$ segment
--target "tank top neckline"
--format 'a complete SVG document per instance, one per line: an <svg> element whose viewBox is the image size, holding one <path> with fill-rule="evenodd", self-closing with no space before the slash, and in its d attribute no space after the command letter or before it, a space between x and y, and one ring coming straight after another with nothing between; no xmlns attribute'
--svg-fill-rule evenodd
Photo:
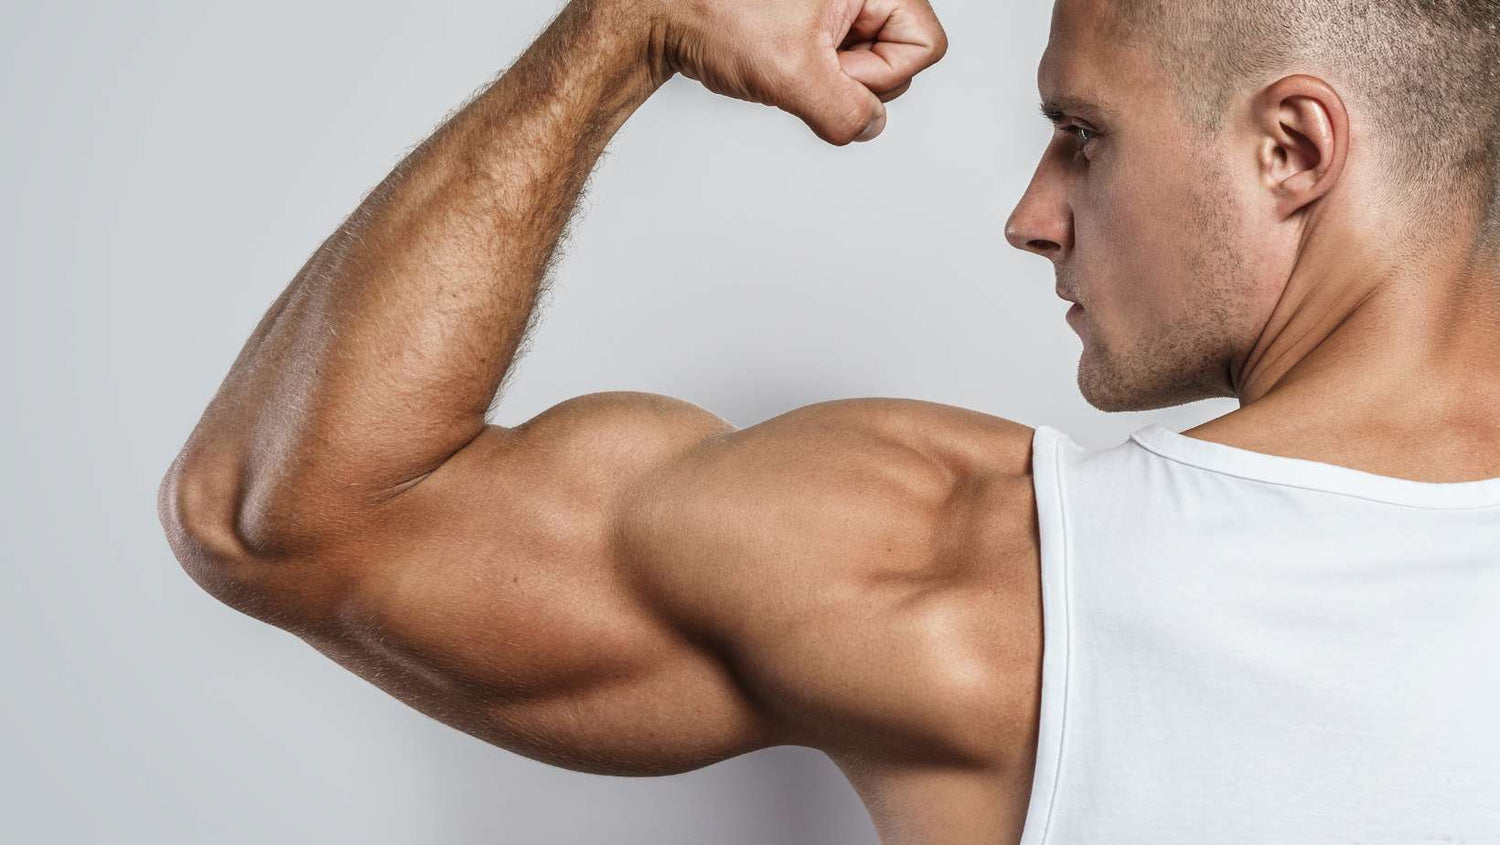
<svg viewBox="0 0 1500 845"><path fill-rule="evenodd" d="M1197 438L1171 430L1158 423L1152 423L1130 434L1130 439L1152 452L1169 459L1208 470L1244 478L1419 508L1454 509L1500 507L1500 477L1460 482L1431 482L1387 476L1329 463L1264 453Z"/></svg>

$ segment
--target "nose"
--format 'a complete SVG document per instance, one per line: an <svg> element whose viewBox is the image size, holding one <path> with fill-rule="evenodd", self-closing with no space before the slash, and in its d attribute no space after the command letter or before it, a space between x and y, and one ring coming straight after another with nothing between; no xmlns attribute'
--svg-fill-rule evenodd
<svg viewBox="0 0 1500 845"><path fill-rule="evenodd" d="M1071 215L1060 185L1049 184L1045 164L1036 173L1026 191L1011 214L1005 226L1005 236L1009 244L1017 249L1037 254L1056 262L1070 245L1071 231Z"/></svg>
<svg viewBox="0 0 1500 845"><path fill-rule="evenodd" d="M1032 229L1024 224L1016 222L1014 216L1011 221L1007 224L1005 232L1007 241L1015 248L1040 255L1052 261L1056 261L1062 250L1062 246L1057 240L1031 235Z"/></svg>

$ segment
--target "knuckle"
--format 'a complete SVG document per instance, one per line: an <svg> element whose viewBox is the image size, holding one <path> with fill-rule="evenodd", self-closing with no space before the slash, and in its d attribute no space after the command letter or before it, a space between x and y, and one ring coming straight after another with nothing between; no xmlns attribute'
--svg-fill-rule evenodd
<svg viewBox="0 0 1500 845"><path fill-rule="evenodd" d="M939 61L946 55L949 45L949 39L945 29L934 13L930 20L933 33L933 61Z"/></svg>
<svg viewBox="0 0 1500 845"><path fill-rule="evenodd" d="M851 143L864 131L869 122L863 108L844 110L835 125L835 136L839 141L840 145Z"/></svg>
<svg viewBox="0 0 1500 845"><path fill-rule="evenodd" d="M943 59L948 52L949 42L948 38L940 27L936 30L931 53L931 61L934 63Z"/></svg>
<svg viewBox="0 0 1500 845"><path fill-rule="evenodd" d="M842 146L852 143L863 129L862 125L857 128L853 128L850 122L842 119L822 120L815 128L820 137L825 141L837 146Z"/></svg>

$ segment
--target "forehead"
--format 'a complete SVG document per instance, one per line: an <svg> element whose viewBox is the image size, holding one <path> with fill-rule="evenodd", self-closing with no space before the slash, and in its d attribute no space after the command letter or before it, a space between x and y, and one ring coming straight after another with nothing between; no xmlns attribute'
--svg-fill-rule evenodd
<svg viewBox="0 0 1500 845"><path fill-rule="evenodd" d="M1038 67L1037 85L1044 103L1078 116L1110 119L1140 107L1160 82L1139 50L1121 44L1111 27L1111 0L1058 0L1054 7L1048 43Z"/></svg>

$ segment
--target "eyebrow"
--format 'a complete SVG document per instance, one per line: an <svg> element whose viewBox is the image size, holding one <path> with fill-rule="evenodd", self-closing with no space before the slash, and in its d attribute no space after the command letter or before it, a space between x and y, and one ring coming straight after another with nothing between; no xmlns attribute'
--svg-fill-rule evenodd
<svg viewBox="0 0 1500 845"><path fill-rule="evenodd" d="M1110 108L1080 97L1064 95L1043 98L1040 104L1040 112L1046 119L1055 124L1060 122L1067 114L1076 114L1085 117L1096 115L1105 119L1113 119L1114 113Z"/></svg>

